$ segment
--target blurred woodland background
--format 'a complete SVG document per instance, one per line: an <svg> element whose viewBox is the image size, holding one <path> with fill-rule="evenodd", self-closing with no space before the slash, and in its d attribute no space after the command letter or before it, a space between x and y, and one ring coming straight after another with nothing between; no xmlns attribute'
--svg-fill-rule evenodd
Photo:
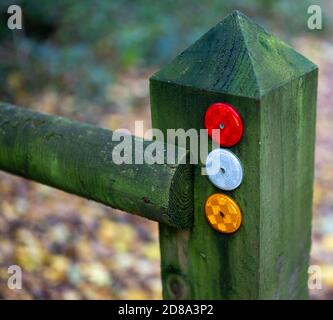
<svg viewBox="0 0 333 320"><path fill-rule="evenodd" d="M144 120L146 129L150 127L148 79L152 73L179 53L234 9L238 9L279 36L320 66L318 103L312 263L323 268L322 290L310 290L313 299L333 299L333 109L331 105L333 98L333 1L245 0L208 0L158 1L138 0L134 1L30 0L12 1L0 0L0 100L42 111L96 124L109 129L125 128L133 129L134 120ZM159 250L157 224L134 216L122 213L59 191L0 172L0 298L7 299L160 299ZM7 9L10 4L18 4L22 7L24 30L12 31L7 28ZM319 4L324 12L323 30L308 30L307 25L307 9L310 4ZM23 290L10 290L7 286L7 267L13 264L19 264L23 270Z"/></svg>

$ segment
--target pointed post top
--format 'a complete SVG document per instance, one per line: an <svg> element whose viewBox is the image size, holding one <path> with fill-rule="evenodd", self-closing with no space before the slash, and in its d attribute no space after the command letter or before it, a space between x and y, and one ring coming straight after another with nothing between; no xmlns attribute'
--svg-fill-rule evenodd
<svg viewBox="0 0 333 320"><path fill-rule="evenodd" d="M165 67L153 75L152 79L164 81L205 90L258 99L272 90L300 76L315 70L317 66L282 41L271 34L239 11L234 11L173 60Z"/></svg>

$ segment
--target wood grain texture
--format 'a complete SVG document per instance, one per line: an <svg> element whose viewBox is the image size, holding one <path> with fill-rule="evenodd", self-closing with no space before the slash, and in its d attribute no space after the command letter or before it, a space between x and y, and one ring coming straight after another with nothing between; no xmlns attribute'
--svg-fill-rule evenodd
<svg viewBox="0 0 333 320"><path fill-rule="evenodd" d="M201 175L201 165L196 166L194 176L194 223L191 229L182 231L160 224L161 265L164 299L240 299L303 298L307 296L306 272L308 264L311 226L313 165L317 67L309 61L239 12L234 12L152 77L150 83L153 126L166 132L167 128L202 129L205 110L214 102L226 102L232 104L242 116L245 128L244 135L240 143L231 149L241 160L244 171L244 178L240 187L233 191L224 193L232 197L240 206L243 212L243 222L239 231L231 235L224 235L213 230L206 221L204 213L204 203L209 195L221 191L213 186L205 176Z"/></svg>
<svg viewBox="0 0 333 320"><path fill-rule="evenodd" d="M111 153L120 142L112 140L113 132L87 124L76 122L60 117L33 112L26 109L0 103L0 169L26 178L31 179L92 200L178 228L185 228L191 225L193 218L193 211L192 172L191 165L185 164L134 164L134 141L140 138L129 137L133 147L132 160L133 164L115 164ZM167 145L163 144L157 151L162 150L162 157L165 163L167 156ZM176 152L176 157L180 152L181 158L188 156L188 151L178 148ZM143 150L152 146L152 141L144 141Z"/></svg>

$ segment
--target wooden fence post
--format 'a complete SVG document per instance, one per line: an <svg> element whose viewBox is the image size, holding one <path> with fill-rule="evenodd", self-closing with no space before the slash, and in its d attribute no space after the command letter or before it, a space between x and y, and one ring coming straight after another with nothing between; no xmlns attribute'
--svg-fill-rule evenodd
<svg viewBox="0 0 333 320"><path fill-rule="evenodd" d="M201 174L201 165L197 165L194 174L194 224L190 230L178 230L160 223L161 262L164 299L183 299L290 299L307 297L307 273L311 235L312 194L317 76L317 67L283 42L270 34L242 14L236 11L227 17L151 78L151 102L153 127L161 129L166 134L167 128L202 129L205 110L213 103L221 101L232 104L240 113L244 123L244 136L240 143L230 149L240 158L244 172L244 180L239 188L226 194L236 200L243 212L243 222L239 231L231 235L222 234L213 230L204 217L204 203L208 196L221 191L213 186L206 177Z"/></svg>

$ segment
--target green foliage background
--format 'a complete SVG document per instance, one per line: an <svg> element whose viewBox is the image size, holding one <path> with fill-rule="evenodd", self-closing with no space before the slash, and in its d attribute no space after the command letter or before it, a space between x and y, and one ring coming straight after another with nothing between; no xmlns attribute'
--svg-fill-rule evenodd
<svg viewBox="0 0 333 320"><path fill-rule="evenodd" d="M311 1L269 0L211 0L207 1L195 0L185 0L181 1L169 0L160 1L136 0L109 1L105 0L92 1L84 0L28 0L14 1L2 0L0 4L0 36L1 46L0 51L1 61L0 70L2 79L6 79L8 74L16 70L20 75L20 82L29 92L38 91L47 86L65 93L74 94L83 107L86 99L103 107L110 102L105 99L105 89L114 79L120 73L133 68L155 68L169 60L234 9L238 9L255 19L260 23L289 36L307 32L306 24L307 8ZM6 27L8 18L7 7L14 2L22 7L24 18L24 32L12 31ZM17 94L5 80L0 88L1 100L14 101Z"/></svg>

